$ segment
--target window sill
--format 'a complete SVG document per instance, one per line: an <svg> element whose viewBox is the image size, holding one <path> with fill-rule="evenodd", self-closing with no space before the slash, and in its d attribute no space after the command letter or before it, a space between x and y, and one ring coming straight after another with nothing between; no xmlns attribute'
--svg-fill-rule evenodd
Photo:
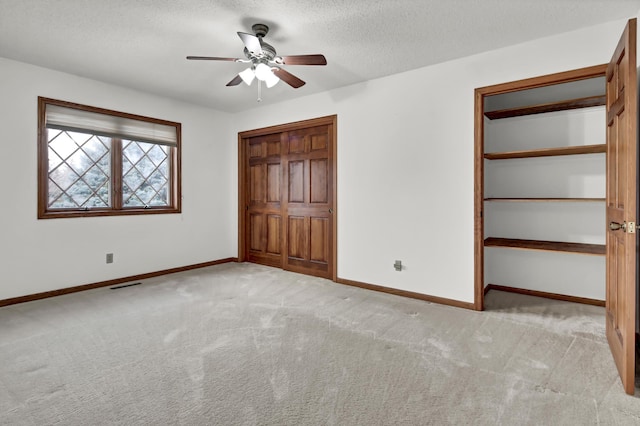
<svg viewBox="0 0 640 426"><path fill-rule="evenodd" d="M149 208L135 208L118 210L104 209L80 210L76 209L70 210L60 210L40 212L38 214L38 219L57 219L62 218L85 217L123 216L142 215L167 214L177 214L181 213L181 208L157 208L151 207Z"/></svg>

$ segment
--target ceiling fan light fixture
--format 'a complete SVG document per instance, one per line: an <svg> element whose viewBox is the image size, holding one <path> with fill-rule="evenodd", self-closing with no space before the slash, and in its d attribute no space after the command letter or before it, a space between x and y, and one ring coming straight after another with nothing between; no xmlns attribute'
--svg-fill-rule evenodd
<svg viewBox="0 0 640 426"><path fill-rule="evenodd" d="M249 87L256 76L256 75L251 67L250 67L239 73L239 75L244 82L245 83L246 83Z"/></svg>
<svg viewBox="0 0 640 426"><path fill-rule="evenodd" d="M255 68L255 75L257 79L266 83L267 88L270 88L277 84L280 80L278 76L275 75L272 68L267 65L263 63L259 63Z"/></svg>
<svg viewBox="0 0 640 426"><path fill-rule="evenodd" d="M276 49L263 40L270 28L264 24L258 23L252 26L253 34L241 32L237 33L244 45L243 51L244 58L204 56L187 56L187 60L200 60L229 61L250 64L248 68L236 75L226 86L236 86L243 82L250 86L254 79L258 80L259 99L263 81L268 89L275 86L280 80L295 89L302 87L305 82L279 66L286 65L327 65L326 58L321 54L316 54L285 56L277 56Z"/></svg>

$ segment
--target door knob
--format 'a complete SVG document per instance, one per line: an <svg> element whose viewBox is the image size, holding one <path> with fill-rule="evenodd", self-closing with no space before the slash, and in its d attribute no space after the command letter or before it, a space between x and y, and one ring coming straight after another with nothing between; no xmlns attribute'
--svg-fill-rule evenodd
<svg viewBox="0 0 640 426"><path fill-rule="evenodd" d="M609 229L613 231L615 231L621 229L624 231L626 231L626 226L627 226L626 222L622 223L622 224L615 222L610 222L609 225Z"/></svg>

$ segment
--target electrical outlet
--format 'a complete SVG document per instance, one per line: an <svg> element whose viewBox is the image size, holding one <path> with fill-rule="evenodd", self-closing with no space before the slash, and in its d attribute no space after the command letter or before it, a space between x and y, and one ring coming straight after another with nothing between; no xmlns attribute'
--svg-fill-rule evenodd
<svg viewBox="0 0 640 426"><path fill-rule="evenodd" d="M397 271L402 271L403 267L402 262L401 260L396 260L394 264L394 269Z"/></svg>
<svg viewBox="0 0 640 426"><path fill-rule="evenodd" d="M106 256L106 263L108 264L113 263L113 253L107 253Z"/></svg>

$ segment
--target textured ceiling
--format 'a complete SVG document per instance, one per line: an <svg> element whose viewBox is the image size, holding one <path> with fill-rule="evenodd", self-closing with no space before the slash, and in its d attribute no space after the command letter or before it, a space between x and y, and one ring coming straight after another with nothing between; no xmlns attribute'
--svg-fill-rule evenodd
<svg viewBox="0 0 640 426"><path fill-rule="evenodd" d="M246 65L230 62L186 61L186 55L240 57L243 46L235 32L251 32L251 25L257 22L269 24L271 29L265 40L274 46L280 55L323 53L328 59L327 67L285 66L288 71L308 82L301 89L294 89L282 83L263 92L263 105L331 89L530 40L636 15L640 9L640 0L403 0L387 1L355 0L261 0L0 0L0 56L231 112L256 107L257 86L224 87Z"/></svg>

